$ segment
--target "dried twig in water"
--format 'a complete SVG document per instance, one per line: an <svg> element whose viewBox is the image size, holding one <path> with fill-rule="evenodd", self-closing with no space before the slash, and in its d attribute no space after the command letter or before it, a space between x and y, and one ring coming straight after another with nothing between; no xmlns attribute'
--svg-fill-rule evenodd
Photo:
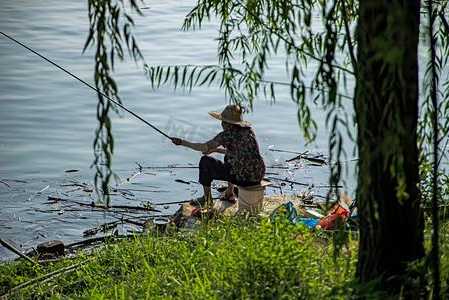
<svg viewBox="0 0 449 300"><path fill-rule="evenodd" d="M190 182L180 179L175 179L175 182L177 182L185 184L190 185Z"/></svg>
<svg viewBox="0 0 449 300"><path fill-rule="evenodd" d="M93 228L85 230L83 233L83 236L86 237L95 235L99 232L106 232L113 229L117 227L120 222L121 221L112 221L114 222L105 223Z"/></svg>
<svg viewBox="0 0 449 300"><path fill-rule="evenodd" d="M118 192L123 196L128 196L135 197L135 195L134 194L129 191L131 190L126 189L122 189L112 188L110 189L114 192Z"/></svg>
<svg viewBox="0 0 449 300"><path fill-rule="evenodd" d="M275 177L267 177L270 179L279 181L297 185L306 186L316 188L325 188L336 187L341 188L344 186L338 185L338 186L322 185L307 184L295 181L290 180L286 178L286 179L279 178Z"/></svg>
<svg viewBox="0 0 449 300"><path fill-rule="evenodd" d="M199 167L197 166L185 166L177 165L174 165L170 166L146 166L142 168L149 169L196 169Z"/></svg>
<svg viewBox="0 0 449 300"><path fill-rule="evenodd" d="M138 189L128 189L116 188L112 190L114 191L113 192L131 192L147 192L156 193L163 192L167 192L169 191L161 190L156 190Z"/></svg>
<svg viewBox="0 0 449 300"><path fill-rule="evenodd" d="M1 183L5 185L9 188L11 188L11 186L6 182L2 180L0 180L0 184Z"/></svg>
<svg viewBox="0 0 449 300"><path fill-rule="evenodd" d="M300 152L292 151L277 149L269 149L269 151L285 153L296 154L298 155L293 158L286 160L286 162L289 162L300 159L304 159L315 163L323 165L323 164L327 164L326 160L318 158L317 156L311 157L313 156L306 156L306 154L310 151Z"/></svg>
<svg viewBox="0 0 449 300"><path fill-rule="evenodd" d="M275 149L268 149L269 151L276 152L286 153L295 154L302 154L299 152L291 151L287 150Z"/></svg>
<svg viewBox="0 0 449 300"><path fill-rule="evenodd" d="M126 182L130 182L130 181L141 174L142 174L142 171L139 171L135 173L134 174L127 178L126 177Z"/></svg>
<svg viewBox="0 0 449 300"><path fill-rule="evenodd" d="M155 205L170 205L179 204L188 203L192 201L192 199L188 200L184 200L180 201L169 202L159 203Z"/></svg>
<svg viewBox="0 0 449 300"><path fill-rule="evenodd" d="M305 186L309 186L311 185L307 184L299 182L293 181L286 179L279 178L275 177L268 177L268 179L284 182L297 185Z"/></svg>
<svg viewBox="0 0 449 300"><path fill-rule="evenodd" d="M160 212L160 210L155 209L151 207L132 206L124 205L112 205L110 206L98 205L93 202L89 203L82 202L69 199L60 198L56 197L48 196L48 200L54 201L56 203L60 201L66 202L75 203L81 206L83 206L95 208L108 210L111 209L117 209L134 210L149 211L156 212Z"/></svg>
<svg viewBox="0 0 449 300"><path fill-rule="evenodd" d="M143 227L144 225L144 223L138 222L133 220L129 218L118 217L116 216L111 216L120 220L115 222L127 223Z"/></svg>
<svg viewBox="0 0 449 300"><path fill-rule="evenodd" d="M281 175L279 173L273 172L265 172L265 175Z"/></svg>
<svg viewBox="0 0 449 300"><path fill-rule="evenodd" d="M295 157L291 159L285 161L288 162L289 162L303 158L309 151L304 151L306 152L301 153Z"/></svg>
<svg viewBox="0 0 449 300"><path fill-rule="evenodd" d="M73 180L71 180L71 183L63 184L59 185L62 187L76 187L83 188L83 190L87 192L90 191L90 192L93 191L93 188L89 188L89 185L86 183L80 183Z"/></svg>
<svg viewBox="0 0 449 300"><path fill-rule="evenodd" d="M3 179L3 181L9 181L19 183L28 183L28 182L24 180L14 179Z"/></svg>
<svg viewBox="0 0 449 300"><path fill-rule="evenodd" d="M155 166L148 166L142 168L149 169L197 169L200 167L196 166L187 166L178 165L174 166L159 166L161 167ZM278 166L274 165L272 166L267 166L268 169L287 169L290 167L286 166Z"/></svg>
<svg viewBox="0 0 449 300"><path fill-rule="evenodd" d="M323 165L327 165L327 163L325 159L323 159L315 157L310 157L302 155L298 155L298 156L288 160L286 160L286 162L290 162L294 160L301 159L303 159L311 162L314 163L318 164L319 166Z"/></svg>
<svg viewBox="0 0 449 300"><path fill-rule="evenodd" d="M34 208L34 211L42 213L50 213L59 212L57 213L62 214L65 212L80 212L87 211L84 209L80 209L82 208L76 209L65 209L67 208L61 209L51 209L43 210L45 209ZM91 211L104 211L101 209L91 209L93 210L88 210Z"/></svg>
<svg viewBox="0 0 449 300"><path fill-rule="evenodd" d="M182 204L191 202L191 201L195 199L190 199L188 200L176 201L172 202L156 203L155 205L161 206L163 205L167 205ZM214 200L220 199L218 198L211 198Z"/></svg>
<svg viewBox="0 0 449 300"><path fill-rule="evenodd" d="M49 186L51 185L47 185L47 186L40 190L41 191L36 192L36 194L40 194L51 187Z"/></svg>

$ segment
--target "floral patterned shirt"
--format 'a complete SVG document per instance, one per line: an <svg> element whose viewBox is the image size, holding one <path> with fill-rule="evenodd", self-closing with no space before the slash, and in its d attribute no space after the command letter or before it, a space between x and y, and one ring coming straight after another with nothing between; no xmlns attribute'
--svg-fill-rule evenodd
<svg viewBox="0 0 449 300"><path fill-rule="evenodd" d="M260 182L263 178L265 174L265 165L262 156L260 155L259 148L254 131L250 128L244 128L240 128L225 130L220 133L207 143L208 149L213 149L222 146L226 149L226 154L224 160L225 163L230 165L231 169L231 175L234 175L238 181L255 182Z"/></svg>

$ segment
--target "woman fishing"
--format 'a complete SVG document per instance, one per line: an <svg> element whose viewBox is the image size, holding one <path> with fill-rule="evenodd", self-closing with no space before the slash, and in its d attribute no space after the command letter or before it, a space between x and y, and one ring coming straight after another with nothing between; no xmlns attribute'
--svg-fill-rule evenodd
<svg viewBox="0 0 449 300"><path fill-rule="evenodd" d="M242 112L240 107L235 105L229 105L224 109L222 113L216 112L210 112L211 116L222 121L223 131L211 140L206 143L193 143L177 138L171 137L157 127L123 105L102 92L82 79L36 51L1 31L0 34L30 51L103 96L106 99L115 105L121 108L159 133L167 138L171 139L174 144L185 146L197 151L201 151L205 155L201 158L199 166L199 182L203 185L204 191L203 201L210 204L212 202L211 189L211 182L214 180L221 180L228 181L228 187L224 196L224 200L235 201L234 188L234 184L244 187L255 185L259 185L265 173L265 166L259 150L255 135L249 122L242 120ZM223 162L206 155L214 152L226 154Z"/></svg>
<svg viewBox="0 0 449 300"><path fill-rule="evenodd" d="M212 204L211 185L213 180L222 180L228 182L228 186L222 200L226 200L231 202L235 202L234 185L245 187L255 185L259 185L265 174L265 165L260 153L255 134L251 127L250 123L242 119L242 111L239 105L228 105L221 113L217 112L209 112L211 116L221 121L223 130L211 140L205 143L194 143L178 138L171 138L174 144L184 146L204 154L200 160L199 165L199 182L203 185L204 195L201 200L208 204ZM225 154L224 162L207 155L215 152Z"/></svg>

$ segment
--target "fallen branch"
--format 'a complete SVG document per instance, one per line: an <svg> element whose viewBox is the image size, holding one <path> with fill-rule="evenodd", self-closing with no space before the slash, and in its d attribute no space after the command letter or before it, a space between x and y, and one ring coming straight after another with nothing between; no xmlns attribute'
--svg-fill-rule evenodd
<svg viewBox="0 0 449 300"><path fill-rule="evenodd" d="M175 182L181 183L185 184L190 185L190 182L180 179L175 179Z"/></svg>
<svg viewBox="0 0 449 300"><path fill-rule="evenodd" d="M199 167L197 166L188 166L175 165L171 166L146 166L141 168L150 169L196 169Z"/></svg>
<svg viewBox="0 0 449 300"><path fill-rule="evenodd" d="M82 202L74 200L68 199L49 196L48 195L48 200L56 202L62 201L65 202L75 203L81 206L84 206L94 208L109 210L110 209L115 209L136 210L147 211L158 212L162 212L159 210L155 209L151 207L131 206L125 205L114 205L110 206L98 205L93 202L89 203Z"/></svg>
<svg viewBox="0 0 449 300"><path fill-rule="evenodd" d="M127 223L143 227L145 223L138 222L131 219L126 218L126 219L122 217L112 216L114 218L119 219L116 221L108 222L84 231L82 236L86 237L95 235L99 232L105 232L115 228L121 223Z"/></svg>
<svg viewBox="0 0 449 300"><path fill-rule="evenodd" d="M24 180L14 179L3 179L3 181L9 181L19 183L28 183L28 182Z"/></svg>
<svg viewBox="0 0 449 300"><path fill-rule="evenodd" d="M167 192L169 191L161 190L155 190L137 189L119 188L113 188L112 191L115 192L128 192L128 193L132 191L137 192L156 192L154 193L163 192Z"/></svg>
<svg viewBox="0 0 449 300"><path fill-rule="evenodd" d="M126 178L126 181L129 182L133 179L141 174L142 174L142 170L140 169L139 171L130 176L131 177Z"/></svg>
<svg viewBox="0 0 449 300"><path fill-rule="evenodd" d="M88 229L83 232L83 236L86 237L95 235L99 232L101 231L104 232L108 231L117 227L120 222L121 221L115 221L113 222L105 223L95 227Z"/></svg>
<svg viewBox="0 0 449 300"><path fill-rule="evenodd" d="M18 285L8 291L6 294L2 295L0 299L8 299L8 296L20 290L38 283L42 284L51 280L61 275L66 274L70 272L75 270L78 267L94 259L88 259L84 261L67 267L66 267L35 278Z"/></svg>
<svg viewBox="0 0 449 300"><path fill-rule="evenodd" d="M268 179L275 180L288 183L293 184L304 186L309 186L311 185L307 184L299 182L293 181L286 179L279 178L275 177L268 177Z"/></svg>
<svg viewBox="0 0 449 300"><path fill-rule="evenodd" d="M188 200L176 201L172 202L158 203L154 204L159 206L162 205L166 205L181 204L188 203L192 201L193 200L195 199L190 199ZM220 198L212 198L212 200L216 200Z"/></svg>
<svg viewBox="0 0 449 300"><path fill-rule="evenodd" d="M302 159L309 161L313 163L316 163L322 165L327 165L327 164L326 160L320 158L314 157L305 156L304 154L299 154L299 155L293 158L286 160L286 162L291 162L295 160Z"/></svg>
<svg viewBox="0 0 449 300"><path fill-rule="evenodd" d="M286 153L295 154L302 154L299 152L292 151L277 149L268 149L269 151L276 152Z"/></svg>
<svg viewBox="0 0 449 300"><path fill-rule="evenodd" d="M34 265L37 265L37 262L36 262L26 255L24 254L19 250L11 244L5 240L4 240L0 238L0 244L4 246L6 248L23 258L30 262Z"/></svg>
<svg viewBox="0 0 449 300"><path fill-rule="evenodd" d="M129 218L118 217L116 216L111 216L120 220L118 221L114 221L120 223L120 222L123 223L127 223L143 227L146 224L144 223L138 222L133 220Z"/></svg>
<svg viewBox="0 0 449 300"><path fill-rule="evenodd" d="M196 166L159 166L161 167L153 166L147 166L142 168L149 169L197 169L200 167ZM268 166L265 168L270 169L289 169L289 167L285 166L278 166L274 165L272 166Z"/></svg>
<svg viewBox="0 0 449 300"><path fill-rule="evenodd" d="M277 149L269 149L269 151L275 152L288 153L293 154L297 154L297 156L293 158L286 160L286 162L290 162L295 160L302 159L308 160L308 161L320 164L327 164L326 160L322 159L319 158L315 156L316 157L307 156L305 155L309 152L308 151L302 152L303 153L299 152L292 151Z"/></svg>
<svg viewBox="0 0 449 300"><path fill-rule="evenodd" d="M80 209L82 208L76 209L71 209L73 208L68 209L64 208L65 209L51 209L43 210L45 209L34 208L34 211L42 213L52 213L57 212L61 214L62 214L65 212L80 212L87 211L84 209ZM94 211L101 212L105 210L97 209L93 209L90 211Z"/></svg>
<svg viewBox="0 0 449 300"><path fill-rule="evenodd" d="M321 185L317 185L317 186L313 184L307 184L299 182L286 179L279 178L275 177L267 177L270 179L279 181L284 182L291 184L299 185L304 186L309 186L315 188L327 188L336 187L341 188L344 186L338 185L339 186Z"/></svg>

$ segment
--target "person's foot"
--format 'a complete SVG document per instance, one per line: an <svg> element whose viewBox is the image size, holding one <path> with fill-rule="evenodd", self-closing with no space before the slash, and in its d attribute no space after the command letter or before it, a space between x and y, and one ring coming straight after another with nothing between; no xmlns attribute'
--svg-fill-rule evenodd
<svg viewBox="0 0 449 300"><path fill-rule="evenodd" d="M207 206L211 206L213 202L211 198L208 202L205 196L202 196L191 200L189 203L191 205L204 207Z"/></svg>
<svg viewBox="0 0 449 300"><path fill-rule="evenodd" d="M230 194L226 193L224 195L220 197L220 200L223 201L227 201L231 203L236 203L236 197L234 193Z"/></svg>

